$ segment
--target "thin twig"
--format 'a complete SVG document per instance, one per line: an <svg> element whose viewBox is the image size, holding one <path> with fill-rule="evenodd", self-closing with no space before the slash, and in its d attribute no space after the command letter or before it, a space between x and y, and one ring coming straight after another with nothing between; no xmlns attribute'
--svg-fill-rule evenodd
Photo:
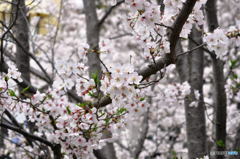
<svg viewBox="0 0 240 159"><path fill-rule="evenodd" d="M177 54L177 57L179 57L179 56L187 54L192 52L200 48L201 48L207 44L204 43L200 45L195 47L195 48L192 49L185 52L183 52L179 54Z"/></svg>
<svg viewBox="0 0 240 159"><path fill-rule="evenodd" d="M124 0L120 0L122 1L118 1L114 6L111 6L105 14L100 20L98 24L99 27L103 26L102 25L111 13L113 10L124 2L126 1Z"/></svg>
<svg viewBox="0 0 240 159"><path fill-rule="evenodd" d="M99 57L99 59L101 63L109 74L111 74L111 73L107 67L101 59Z"/></svg>
<svg viewBox="0 0 240 159"><path fill-rule="evenodd" d="M19 133L32 139L40 142L43 143L48 146L53 147L54 147L54 144L53 144L45 139L38 136L36 136L25 131L21 129L7 124L1 123L0 122L0 126L4 128L6 128Z"/></svg>
<svg viewBox="0 0 240 159"><path fill-rule="evenodd" d="M4 41L3 43L5 37L9 32L10 34L10 31L14 25L18 17L18 13L19 9L20 0L18 0L18 3L16 5L17 9L15 14L16 14L14 19L10 26L9 27L5 27L7 28L6 32L4 32L1 38L1 44L0 48L1 52L1 64L5 63L4 62L4 56L3 58L4 50L3 45ZM4 24L3 22L2 25Z"/></svg>

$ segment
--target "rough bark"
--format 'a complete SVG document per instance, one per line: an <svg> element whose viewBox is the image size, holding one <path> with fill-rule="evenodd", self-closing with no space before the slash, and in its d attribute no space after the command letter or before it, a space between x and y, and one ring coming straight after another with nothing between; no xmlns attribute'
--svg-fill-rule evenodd
<svg viewBox="0 0 240 159"><path fill-rule="evenodd" d="M219 151L225 151L226 141L226 114L227 116L226 109L226 99L225 84L223 68L224 66L223 61L222 61L218 59L214 58L212 59L213 63L213 67L214 83L214 96L215 114L215 118L216 122L215 127L215 132L216 150ZM223 159L225 157L223 156L218 156L215 158L219 159ZM219 143L224 143L222 144L217 144Z"/></svg>
<svg viewBox="0 0 240 159"><path fill-rule="evenodd" d="M15 59L16 63L18 69L21 74L22 79L30 85L31 84L30 73L30 60L29 47L30 49L29 42L29 28L27 18L27 9L25 4L25 0L12 0L12 10L13 16L16 21L13 27L13 31L14 35L13 39L16 41L16 55ZM54 158L56 158L60 159L62 155L61 154L61 145L51 146L54 154ZM35 124L30 122L28 124L31 132L32 134L35 128ZM19 85L19 91L20 93L22 89L26 88L23 84ZM23 94L20 96L24 98L24 95ZM31 139L29 142L31 143Z"/></svg>
<svg viewBox="0 0 240 159"><path fill-rule="evenodd" d="M212 58L213 70L214 88L214 92L215 118L216 122L215 127L215 133L214 135L216 143L216 151L225 151L226 147L226 116L227 114L226 109L227 103L226 98L225 85L224 74L223 70L224 66L224 62L216 58L216 56L211 56ZM218 26L217 12L216 5L216 0L208 0L206 4L206 9L209 32L213 32ZM225 158L224 155L218 155L217 154L216 159L221 159ZM220 144L217 143L222 143Z"/></svg>
<svg viewBox="0 0 240 159"><path fill-rule="evenodd" d="M195 5L197 0L187 0L184 4L182 9L174 23L172 27L171 33L169 38L170 44L170 53L169 55L171 60L175 63L177 59L176 58L175 50L176 48L177 43L179 39L179 36L182 30L182 28L187 20L193 9Z"/></svg>
<svg viewBox="0 0 240 159"><path fill-rule="evenodd" d="M9 131L5 128L1 127L0 130L0 149L3 148L5 148L4 141L4 137L7 136L8 132ZM2 110L1 109L1 111L2 111Z"/></svg>
<svg viewBox="0 0 240 159"><path fill-rule="evenodd" d="M98 19L97 15L96 10L95 0L90 0L92 1L87 0L83 0L84 4L86 20L87 39L87 43L89 44L90 49L87 55L88 59L89 72L89 76L92 76L93 73L95 73L99 74L99 78L101 75L101 63L99 59L99 54L97 53L99 48L98 43L99 45L99 33L100 29L98 26Z"/></svg>
<svg viewBox="0 0 240 159"><path fill-rule="evenodd" d="M89 51L87 55L88 59L89 73L90 78L93 74L97 74L100 80L102 74L100 57L99 56L98 52L99 48L99 31L100 33L99 22L98 17L96 11L96 7L95 0L83 0L84 7L86 19L87 41L90 47ZM115 159L116 157L115 149L114 148L113 143L107 143L102 149L98 150L94 150L94 152L95 156L99 159ZM109 138L111 137L111 133L107 131L103 133L103 138ZM99 94L102 92L98 91L97 93Z"/></svg>
<svg viewBox="0 0 240 159"><path fill-rule="evenodd" d="M18 69L21 74L21 77L30 84L31 84L30 79L30 58L29 56L25 51L29 52L29 28L27 18L27 9L25 4L25 0L12 0L12 9L13 19L16 19L15 23L13 27L14 39L19 42L17 43L16 44L16 50L15 57L16 65ZM34 123L28 122L29 127L31 132L33 133L34 125ZM25 95L24 95L20 92L25 88L20 85L19 86L20 97L25 98Z"/></svg>
<svg viewBox="0 0 240 159"><path fill-rule="evenodd" d="M177 63L177 66L181 81L188 81L191 87L191 94L185 98L185 112L186 122L187 134L188 152L189 159L191 159L204 156L206 153L206 135L204 107L203 96L203 90L202 92L203 86L203 51L200 47L199 49L189 52L189 54L181 56L180 57ZM195 28L194 26L190 35L192 39L202 45L202 33ZM195 89L200 93L200 97L197 102L197 106L191 106L191 103L197 100L194 94ZM194 43L189 40L189 51L198 46ZM177 48L181 50L180 46Z"/></svg>
<svg viewBox="0 0 240 159"><path fill-rule="evenodd" d="M191 91L190 99L187 101L191 102L195 100L194 90L199 91L200 95L200 96L197 107L191 107L187 104L185 105L186 109L186 120L190 122L187 125L188 147L189 152L189 158L192 158L201 157L206 154L206 142L205 113L204 109L203 92L203 68L204 70L203 61L203 51L200 47L200 49L194 51L189 54L189 69L190 67L189 74L189 82L191 86ZM194 27L190 36L196 41L201 44L202 42L202 34L199 30L198 32L195 27ZM195 47L196 47L196 44L189 42L189 48L190 50Z"/></svg>
<svg viewBox="0 0 240 159"><path fill-rule="evenodd" d="M20 1L16 0L12 0L12 19L11 24L9 28L7 28L7 34L13 27L13 31L15 31L16 37L17 38L20 40L22 40L21 43L27 50L29 49L28 38L28 27L26 21L26 13L25 0ZM22 77L28 81L30 81L29 64L29 57L24 54L23 56L23 52L17 45L16 59L16 63L19 70L22 74ZM1 127L1 148L3 145L3 139L5 135L6 133L7 135L7 131L5 128ZM1 50L1 62L4 62L3 58L4 50ZM0 63L3 64L5 63ZM0 70L3 71L5 70ZM24 88L19 88L22 89Z"/></svg>
<svg viewBox="0 0 240 159"><path fill-rule="evenodd" d="M21 73L22 74L22 78L29 82L30 84L30 62L29 64L30 59L29 56L23 51L25 50L29 51L29 31L27 19L26 14L27 14L27 10L25 4L25 0L20 0L19 3L19 7L13 4L17 4L18 2L18 0L12 0L13 3L12 8L12 9L14 16L17 16L16 22L13 28L14 33L15 37L19 42L21 46L17 45L16 46L16 63L17 67ZM24 89L22 88L20 86L20 89Z"/></svg>

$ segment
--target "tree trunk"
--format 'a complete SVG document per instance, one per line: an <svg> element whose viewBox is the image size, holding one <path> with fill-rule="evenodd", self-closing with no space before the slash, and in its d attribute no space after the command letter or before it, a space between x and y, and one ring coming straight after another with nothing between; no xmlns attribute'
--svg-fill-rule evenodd
<svg viewBox="0 0 240 159"><path fill-rule="evenodd" d="M86 19L87 40L88 43L90 48L88 53L87 55L88 59L89 71L89 75L91 78L93 74L97 74L99 79L101 79L102 72L101 67L101 63L98 51L99 51L99 31L100 33L99 23L96 11L96 7L95 0L83 0L84 7ZM94 152L95 156L99 159L116 159L116 155L113 143L107 143L102 149L98 150L94 150ZM103 138L110 138L112 134L108 131L104 132L103 133ZM100 90L96 93L101 93Z"/></svg>
<svg viewBox="0 0 240 159"><path fill-rule="evenodd" d="M99 58L99 54L97 53L99 49L99 33L100 29L98 26L98 19L97 15L96 10L95 0L90 0L92 1L87 0L83 0L84 4L86 20L87 39L90 49L87 55L88 59L89 71L89 76L91 77L93 73L97 73L99 76L100 78L101 74L101 64Z"/></svg>
<svg viewBox="0 0 240 159"><path fill-rule="evenodd" d="M15 25L13 25L13 29L16 39L18 39L19 40L21 44L24 49L29 50L28 37L28 27L26 19L26 13L25 0L12 0L12 19L11 23ZM22 75L23 80L24 79L28 82L30 82L29 59L28 55L25 53L19 45L16 45L16 51L17 49L16 56L16 64L18 68ZM1 133L0 140L0 147L4 147L3 139L7 134L7 129L1 127L1 130L0 135ZM25 88L23 88L19 87L20 91ZM31 143L31 141L28 142Z"/></svg>
<svg viewBox="0 0 240 159"><path fill-rule="evenodd" d="M226 115L227 117L226 109L227 103L226 98L224 74L223 70L224 66L224 62L216 58L216 56L212 56L213 68L214 89L214 93L215 117L216 122L214 132L215 130L214 139L215 137L216 147L216 151L225 151L226 147ZM216 0L208 0L206 4L206 9L209 32L213 32L218 26L217 12L216 5ZM218 155L217 154L216 159L225 159L224 155Z"/></svg>
<svg viewBox="0 0 240 159"><path fill-rule="evenodd" d="M27 10L25 4L25 0L12 0L13 4L12 11L14 15L13 18L14 20L16 17L16 22L13 28L15 38L19 41L19 45L16 45L16 64L18 69L21 74L23 79L28 82L30 83L30 59L26 51L29 51L29 31L27 19L26 14L27 14ZM25 88L20 88L20 90L24 89ZM19 3L18 7L16 4L18 4Z"/></svg>
<svg viewBox="0 0 240 159"><path fill-rule="evenodd" d="M185 108L186 124L187 132L188 152L189 159L191 159L204 156L206 153L206 138L205 117L203 97L203 51L201 48L191 52L187 55L180 56L177 65L178 71L182 82L188 81L191 87L191 94L185 98ZM198 43L202 45L202 33L195 28L197 27L193 27L191 34L191 38ZM189 41L189 50L194 49L197 45L191 41ZM197 91L201 94L198 101L195 96L194 91ZM195 101L197 102L196 106L191 106L191 103ZM179 43L177 49L182 50ZM181 50L177 52L182 52Z"/></svg>
<svg viewBox="0 0 240 159"><path fill-rule="evenodd" d="M29 29L27 17L27 9L25 4L25 0L12 0L13 5L12 3L13 20L16 20L14 25L13 27L13 31L15 38L18 42L16 45L16 55L15 59L17 67L24 81L28 82L29 84L31 83L30 76L30 58L28 52L29 54ZM61 152L61 147L60 145L56 145L53 150L54 158L62 159ZM35 128L35 124L36 123L28 122L29 128L31 133L33 133ZM24 88L25 87L19 86L19 92L21 92ZM21 94L21 98L25 98L25 94ZM31 145L31 140L27 140ZM43 149L47 149L47 147L43 147Z"/></svg>

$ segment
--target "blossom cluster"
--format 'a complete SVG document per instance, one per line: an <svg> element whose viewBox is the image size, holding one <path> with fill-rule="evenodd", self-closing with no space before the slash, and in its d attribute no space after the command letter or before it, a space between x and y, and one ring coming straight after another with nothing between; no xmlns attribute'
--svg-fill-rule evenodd
<svg viewBox="0 0 240 159"><path fill-rule="evenodd" d="M110 67L109 70L110 72L107 73L101 83L101 90L103 90L105 94L109 95L111 97L112 101L112 105L108 106L107 107L108 111L112 112L119 108L124 106L129 112L134 112L134 113L143 111L147 107L145 99L142 92L138 89L136 89L140 83L142 77L137 74L134 70L133 66L131 65L126 65L122 66L118 66Z"/></svg>
<svg viewBox="0 0 240 159"><path fill-rule="evenodd" d="M163 4L156 4L156 2L144 0L127 0L126 3L130 9L130 13L128 21L129 21L129 25L132 29L135 34L137 39L144 50L144 57L147 59L153 59L157 58L165 54L170 52L169 46L168 35L169 30L173 24L177 17L185 1L183 0L172 0L164 1ZM185 24L180 35L182 38L187 38L191 31L193 24L203 25L204 19L203 13L201 9L202 5L206 3L206 0L199 0L196 4L193 10Z"/></svg>
<svg viewBox="0 0 240 159"><path fill-rule="evenodd" d="M78 27L79 15L76 14L73 22L64 29L68 30L62 36L56 47L56 51L60 60L55 63L56 75L53 85L45 93L38 91L33 95L29 96L25 99L20 98L16 92L14 80L22 81L21 76L15 65L11 65L7 73L0 77L0 104L2 108L10 110L16 114L22 113L28 117L28 120L35 123L39 131L36 135L43 136L48 140L52 142L61 144L62 152L68 156L74 156L80 158L86 158L93 149L99 148L99 145L110 139L103 139L102 132L106 130L113 132L116 127L123 125L126 113L133 119L134 116L138 116L149 107L148 96L152 97L153 101L150 120L156 120L155 114L164 116L176 110L168 105L178 106L183 104L183 100L191 91L188 83L178 84L159 84L154 91L149 90L145 91L141 89L142 79L130 64L118 65L115 63L111 66L107 65L104 72L101 75L93 73L89 79L87 67L85 64L89 46L76 38L82 31L77 34L75 28L84 28ZM163 1L165 8L160 10L162 4L157 4L150 0L126 0L126 5L130 7L129 25L141 46L144 51L144 57L149 60L154 60L169 52L168 32L178 15L185 1L186 0L173 0ZM227 39L224 33L221 29L216 29L213 34L207 33L204 39L211 51L215 51L218 58L222 59L226 53ZM203 14L201 10L202 5L205 4L206 0L198 0L182 31L180 36L186 38L189 34L193 24L203 25ZM171 127L173 124L180 125L179 115L175 120L168 118L162 120L166 127ZM112 49L106 40L100 43L101 51L109 53ZM76 94L82 101L78 103L74 103L72 99L67 96L68 91L76 92ZM112 103L103 108L100 103L104 97L111 97ZM61 57L66 51L72 54L69 58ZM24 142L18 141L18 138L13 138L15 142L20 143L25 146ZM197 101L200 92L194 91ZM158 106L162 106L166 111L161 111ZM239 93L236 100L240 100ZM196 102L190 106L197 106ZM63 42L66 47L62 48ZM80 57L76 61L75 57ZM158 129L158 125L153 126Z"/></svg>
<svg viewBox="0 0 240 159"><path fill-rule="evenodd" d="M61 67L58 73L63 77L62 82L54 82L53 87L44 93L38 91L33 95L25 99L21 99L13 88L9 87L9 82L13 79L18 80L21 75L13 65L9 70L9 74L5 74L1 76L0 85L0 91L1 95L0 102L3 109L7 109L18 114L22 113L27 116L29 121L34 122L39 129L39 134L41 135L45 134L47 139L52 142L61 144L62 151L70 156L73 155L79 157L87 156L94 148L98 148L99 142L102 142L102 131L112 128L114 124L118 124L124 114L134 112L140 112L140 110L146 106L144 99L141 95L141 91L136 88L142 78L135 72L131 66L119 67L112 67L108 70L112 72L107 73L99 80L97 75L90 79L82 76L86 67L81 64L75 65L71 63L60 63L65 66L60 65L56 67ZM101 91L112 98L112 105L102 109L99 105L95 106L93 102L101 100L102 97L98 91L100 85ZM66 95L67 91L73 88L74 85L78 96L84 98L84 101L80 103L71 103ZM104 139L106 142L108 139ZM7 108L5 103L7 103Z"/></svg>
<svg viewBox="0 0 240 159"><path fill-rule="evenodd" d="M214 51L217 57L218 58L222 60L223 60L225 55L227 54L228 50L228 44L229 40L224 31L223 30L218 28L219 29L215 29L213 33L206 33L206 35L204 37L204 42L207 43L207 46L210 51Z"/></svg>

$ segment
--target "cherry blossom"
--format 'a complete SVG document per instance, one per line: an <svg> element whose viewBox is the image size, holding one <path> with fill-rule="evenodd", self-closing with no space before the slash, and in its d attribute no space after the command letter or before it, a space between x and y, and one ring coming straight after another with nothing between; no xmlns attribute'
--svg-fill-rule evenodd
<svg viewBox="0 0 240 159"><path fill-rule="evenodd" d="M223 30L218 28L219 29L217 29L212 33L207 33L205 37L204 36L204 40L207 44L208 48L212 51L214 51L217 57L217 58L222 59L223 59L225 55L226 55L228 50L227 45L228 47L228 41L229 41Z"/></svg>
<svg viewBox="0 0 240 159"><path fill-rule="evenodd" d="M140 117L147 112L150 114L149 121L151 123L148 134L157 141L166 136L164 129L170 129L174 127L182 126L184 122L184 110L183 105L185 97L191 93L191 88L188 82L181 83L176 78L175 65L168 66L157 73L154 77L150 77L143 81L143 77L139 75L136 68L140 68L148 64L148 62L152 63L170 53L169 32L181 9L186 0L170 0L164 1L165 9L160 11L160 6L154 1L142 0L125 0L125 5L128 9L128 19L124 20L128 23L127 31L131 32L132 37L126 37L128 45L133 45L125 48L134 48L133 50L123 53L119 46L124 40L115 41L106 36L112 32L106 29L106 33L101 33L103 37L100 41L99 46L99 50L95 50L101 57L103 65L103 72L99 78L97 73L90 77L88 76L87 54L91 51L86 43L86 37L82 33L86 26L82 23L84 16L74 13L72 4L66 2L67 18L72 19L71 24L67 20L63 22L60 34L53 49L56 53L55 62L52 70L46 65L47 71L52 71L53 77L53 84L46 89L41 90L37 90L35 94L27 95L26 98L19 98L17 91L17 84L15 80L22 83L21 74L15 65L9 64L8 73L0 75L0 103L4 110L10 110L17 114L21 113L27 116L28 120L35 123L38 128L37 136L43 136L48 140L56 144L60 144L65 158L70 158L74 156L78 158L87 158L91 157L93 149L101 148L108 142L116 141L121 133L126 134L121 136L127 142L131 136L131 132L128 128L139 122ZM237 27L232 27L226 33L224 29L217 28L213 33L205 33L204 38L204 42L209 50L214 52L219 59L226 60L228 54L229 38L228 34L237 30ZM192 12L186 22L180 35L180 40L188 38L193 25L204 25L204 15L201 9L207 0L198 0ZM11 141L6 145L9 150L18 148L18 144L32 152L38 151L37 147L31 147L24 143L24 139L14 134L10 134ZM166 146L168 143L163 139L163 144L158 145L152 141L148 140L143 144L148 148L142 152L141 157L154 153L154 149L159 149L168 150ZM239 77L233 80L229 80L226 86L229 102L232 97L238 103L240 100L240 91L231 87L234 83L239 83ZM50 50L51 44L46 42L48 38L37 35L36 39L42 39L37 42L43 49ZM209 95L210 90L209 84L211 80L209 76L210 72L206 69L205 71L206 81L204 88ZM196 100L191 103L189 107L197 107L200 94L198 90L193 90ZM102 99L111 97L112 103L104 107L99 104ZM74 92L79 99L78 103L68 96L69 91ZM50 60L48 55L40 54L36 56L44 62ZM110 138L103 138L102 133L107 130L114 136ZM179 134L179 139L184 141L186 137L184 129ZM120 18L113 17L111 23L123 23ZM177 144L178 149L185 150L183 144ZM205 95L206 102L212 103L208 95ZM129 154L121 154L121 148L118 148L121 155L130 158ZM162 133L159 134L159 127L163 127ZM162 121L162 125L155 121L157 120ZM103 14L99 8L98 15ZM236 70L231 70L233 73L238 74ZM126 29L119 24L121 30ZM109 56L119 55L111 59ZM160 79L156 82L153 78ZM236 108L229 108L236 111ZM205 28L198 27L199 30ZM208 159L208 155L203 158ZM174 137L175 133L170 134ZM23 152L20 156L24 156ZM236 41L240 39L235 38Z"/></svg>

